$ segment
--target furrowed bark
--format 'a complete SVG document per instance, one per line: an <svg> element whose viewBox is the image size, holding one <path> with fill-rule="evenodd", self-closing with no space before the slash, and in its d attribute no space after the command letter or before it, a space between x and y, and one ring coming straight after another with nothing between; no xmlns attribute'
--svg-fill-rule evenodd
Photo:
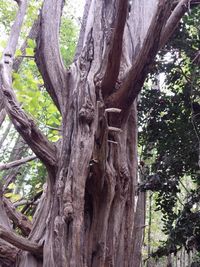
<svg viewBox="0 0 200 267"><path fill-rule="evenodd" d="M116 0L104 1L88 0L83 25L75 58L69 73L65 72L60 57L58 46L58 36L62 4L62 0L45 0L41 14L40 29L36 55L39 67L44 79L49 93L60 110L62 117L62 136L56 156L58 163L52 157L56 152L51 145L47 145L43 156L44 143L39 140L40 152L35 154L41 157L46 165L52 165L48 172L47 187L44 192L33 219L33 226L28 238L35 244L44 244L43 255L43 263L29 253L22 253L19 258L18 266L23 267L58 267L106 267L110 266L121 267L139 267L144 221L144 195L137 196L137 112L135 99L142 86L146 74L149 69L145 64L150 65L152 61L149 57L155 56L158 49L161 30L167 19L170 10L164 0L156 1L135 0L132 5L137 9L131 10L129 20L125 15L125 2ZM16 123L22 125L18 129L26 138L27 143L31 143L27 131L32 131L27 118L18 107L12 94L11 85L6 87L4 82L4 88L8 109ZM106 108L106 102L102 95L102 80L105 74L106 87L110 76L116 93L123 91L122 99L118 99ZM120 54L120 59L116 59L116 66L110 65L110 73L108 73L110 60L116 57L117 50ZM120 117L126 107L129 114L122 123ZM137 25L131 17L133 15L139 21ZM119 24L120 13L124 24ZM128 33L132 37L129 45ZM121 9L116 9L119 2ZM116 29L111 29L115 22ZM119 40L118 45L112 40ZM116 10L119 11L118 20Z"/></svg>
<svg viewBox="0 0 200 267"><path fill-rule="evenodd" d="M54 103L61 113L64 108L67 94L66 90L67 80L66 71L61 58L58 41L59 37L59 31L61 15L64 2L63 0L45 0L42 9L40 17L40 27L38 36L37 40L36 57L36 62L39 69L43 78L45 86Z"/></svg>
<svg viewBox="0 0 200 267"><path fill-rule="evenodd" d="M3 240L0 240L0 262L1 266L6 267L10 267L15 266L15 261L16 263L17 256L19 252L19 249L16 248Z"/></svg>
<svg viewBox="0 0 200 267"><path fill-rule="evenodd" d="M39 257L41 257L43 252L42 251L42 246L41 246L36 243L29 241L29 240L15 234L15 233L8 230L2 226L0 226L0 238L1 238L12 245L18 248L29 252Z"/></svg>
<svg viewBox="0 0 200 267"><path fill-rule="evenodd" d="M37 158L36 156L29 156L27 157L22 159L7 163L1 164L0 165L0 171L5 170L7 170L11 168L17 167L24 164Z"/></svg>

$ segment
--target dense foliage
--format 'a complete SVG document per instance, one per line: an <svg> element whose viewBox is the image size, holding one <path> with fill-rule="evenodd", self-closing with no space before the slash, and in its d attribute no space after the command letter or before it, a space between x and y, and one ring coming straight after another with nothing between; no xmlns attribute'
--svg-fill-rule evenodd
<svg viewBox="0 0 200 267"><path fill-rule="evenodd" d="M150 78L153 83L147 82L139 101L139 142L141 149L141 165L146 168L144 181L140 183L140 190L144 191L149 190L156 192L156 210L160 210L163 214L162 219L164 223L163 232L168 235L168 239L162 245L153 255L160 256L175 252L184 246L189 250L194 248L200 252L200 214L198 209L200 196L200 173L199 169L200 139L200 102L199 91L200 87L199 72L199 50L200 46L199 37L199 22L200 10L195 8L183 19L180 29L175 34L170 43L162 50L158 56ZM163 83L163 76L165 79Z"/></svg>

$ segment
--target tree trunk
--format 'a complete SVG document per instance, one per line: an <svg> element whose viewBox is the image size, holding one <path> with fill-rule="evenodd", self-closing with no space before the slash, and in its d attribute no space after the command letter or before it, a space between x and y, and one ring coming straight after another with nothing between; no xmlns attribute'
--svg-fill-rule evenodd
<svg viewBox="0 0 200 267"><path fill-rule="evenodd" d="M33 228L28 238L30 242L22 246L19 241L16 246L27 251L18 255L17 266L22 267L87 267L140 267L140 261L144 222L144 208L145 196L137 191L138 180L137 173L137 118L136 99L159 47L163 45L164 27L171 12L169 1L161 0L134 0L131 6L128 0L117 0L103 1L87 0L81 30L74 62L68 71L64 67L59 53L58 36L63 0L45 0L42 9L37 43L36 60L39 69L43 77L46 89L60 112L62 116L62 138L57 146L49 142L19 106L11 89L11 71L8 59L12 59L20 30L23 10L26 1L18 1L20 16L17 17L8 46L5 50L1 70L2 93L6 110L17 130L38 157L46 166L48 173L47 185L36 213L33 219ZM176 24L180 17L176 16ZM43 257L40 255L43 248Z"/></svg>

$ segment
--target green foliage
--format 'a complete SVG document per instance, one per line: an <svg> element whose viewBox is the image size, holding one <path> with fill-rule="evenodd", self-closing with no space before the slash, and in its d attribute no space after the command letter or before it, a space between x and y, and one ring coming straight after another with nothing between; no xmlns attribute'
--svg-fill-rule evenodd
<svg viewBox="0 0 200 267"><path fill-rule="evenodd" d="M163 212L162 220L164 224L163 230L168 236L168 240L164 242L154 255L159 257L178 251L183 245L188 250L195 248L200 251L200 219L198 210L194 209L195 205L199 202L200 196L199 184L200 185L199 159L200 133L200 104L199 91L200 87L199 72L199 67L196 57L199 47L199 30L198 21L200 13L200 9L193 9L190 16L186 16L182 22L181 27L169 44L159 53L153 72L150 77L155 85L157 81L157 76L162 74L166 79L161 91L158 85L151 86L147 83L141 97L138 108L139 110L139 143L142 148L142 160L147 163L151 163L149 167L150 171L145 180L140 186L140 190L150 190L156 192L156 210Z"/></svg>
<svg viewBox="0 0 200 267"><path fill-rule="evenodd" d="M60 48L62 57L66 66L68 66L72 63L75 51L76 44L77 40L77 36L78 30L73 21L66 17L63 17L61 22L60 37Z"/></svg>

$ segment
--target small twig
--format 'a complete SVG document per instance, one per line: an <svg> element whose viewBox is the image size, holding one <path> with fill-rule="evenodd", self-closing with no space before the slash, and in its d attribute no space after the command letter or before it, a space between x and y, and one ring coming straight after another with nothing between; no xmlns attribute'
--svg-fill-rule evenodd
<svg viewBox="0 0 200 267"><path fill-rule="evenodd" d="M180 183L181 184L188 194L190 194L189 190L187 189L181 180L179 181Z"/></svg>
<svg viewBox="0 0 200 267"><path fill-rule="evenodd" d="M36 58L33 56L23 55L19 55L16 57L27 58L34 58L32 59Z"/></svg>
<svg viewBox="0 0 200 267"><path fill-rule="evenodd" d="M181 205L184 206L184 205L178 196L176 196L176 197Z"/></svg>

